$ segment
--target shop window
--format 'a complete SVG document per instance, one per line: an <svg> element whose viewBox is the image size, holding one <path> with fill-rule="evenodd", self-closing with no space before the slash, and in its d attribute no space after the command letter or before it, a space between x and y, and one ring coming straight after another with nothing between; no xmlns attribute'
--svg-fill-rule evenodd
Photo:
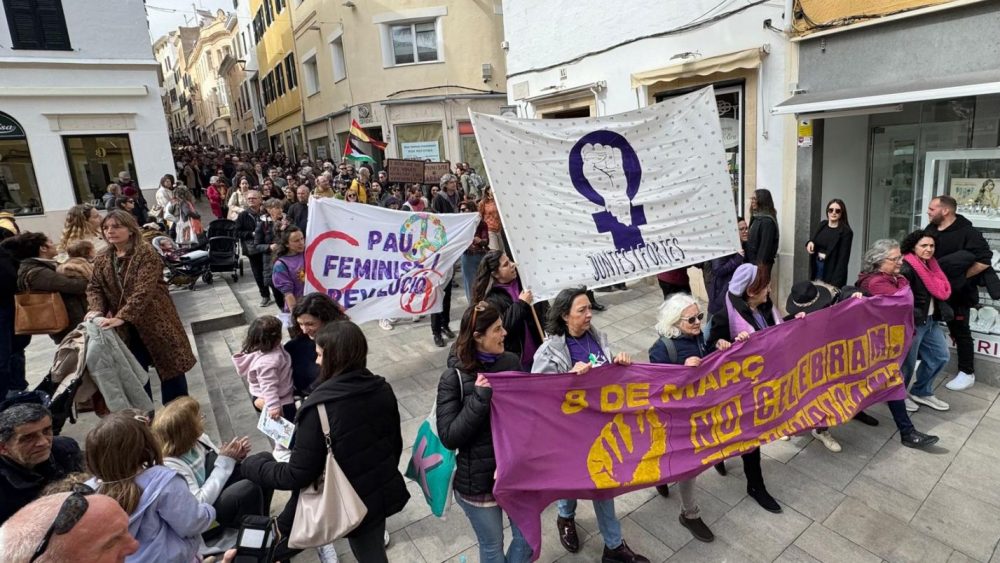
<svg viewBox="0 0 1000 563"><path fill-rule="evenodd" d="M106 192L107 185L117 180L119 172L128 171L136 185L143 186L141 179L137 177L128 135L115 135L64 136L63 139L77 203L98 203Z"/></svg>
<svg viewBox="0 0 1000 563"><path fill-rule="evenodd" d="M442 161L444 157L444 141L441 123L423 123L417 124L398 125L395 127L398 152L401 158L434 161Z"/></svg>
<svg viewBox="0 0 1000 563"><path fill-rule="evenodd" d="M485 179L487 175L484 167L480 150L476 141L472 124L470 121L458 121L459 142L461 151L461 161L467 163L481 176Z"/></svg>
<svg viewBox="0 0 1000 563"><path fill-rule="evenodd" d="M4 7L11 36L13 49L36 50L53 50L72 51L61 0L3 0Z"/></svg>
<svg viewBox="0 0 1000 563"><path fill-rule="evenodd" d="M439 60L438 51L438 42L436 26L436 20L398 25L391 25L390 33L393 55L393 61L395 65L411 64L417 62L431 62Z"/></svg>
<svg viewBox="0 0 1000 563"><path fill-rule="evenodd" d="M16 215L27 215L42 214L43 210L29 147L23 129L18 122L4 113L0 113L0 209L12 212Z"/></svg>
<svg viewBox="0 0 1000 563"><path fill-rule="evenodd" d="M323 137L309 140L310 157L315 160L322 160L330 157L328 146L328 137Z"/></svg>

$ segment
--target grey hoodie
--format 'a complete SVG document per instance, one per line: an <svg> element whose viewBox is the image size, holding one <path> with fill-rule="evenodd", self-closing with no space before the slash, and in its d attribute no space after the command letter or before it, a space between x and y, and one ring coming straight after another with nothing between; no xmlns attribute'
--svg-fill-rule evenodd
<svg viewBox="0 0 1000 563"><path fill-rule="evenodd" d="M550 335L535 353L531 373L568 373L573 366L565 335ZM614 354L611 348L606 334L592 327L588 331L600 345L607 358L613 358Z"/></svg>

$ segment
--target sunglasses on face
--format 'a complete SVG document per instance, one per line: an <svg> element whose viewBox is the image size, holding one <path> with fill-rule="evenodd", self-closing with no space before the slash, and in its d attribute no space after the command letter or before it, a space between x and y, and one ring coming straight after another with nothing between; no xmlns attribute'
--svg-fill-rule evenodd
<svg viewBox="0 0 1000 563"><path fill-rule="evenodd" d="M94 489L82 483L73 484L72 492L64 501L59 510L55 519L46 532L41 542L35 550L28 563L33 563L45 553L54 535L62 535L68 533L83 517L89 506L86 496L95 493Z"/></svg>
<svg viewBox="0 0 1000 563"><path fill-rule="evenodd" d="M843 211L839 208L838 208L831 207L827 209L827 213L834 214L839 214Z"/></svg>
<svg viewBox="0 0 1000 563"><path fill-rule="evenodd" d="M690 317L681 319L689 324L694 324L697 322L701 322L704 318L704 313L700 313L695 316Z"/></svg>

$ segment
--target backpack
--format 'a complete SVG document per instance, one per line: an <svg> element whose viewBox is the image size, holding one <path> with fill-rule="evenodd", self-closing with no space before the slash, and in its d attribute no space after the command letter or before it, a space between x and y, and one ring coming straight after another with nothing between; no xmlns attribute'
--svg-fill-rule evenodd
<svg viewBox="0 0 1000 563"><path fill-rule="evenodd" d="M671 364L677 364L678 357L678 353L675 344L672 339L661 336L660 341L665 345L668 358Z"/></svg>
<svg viewBox="0 0 1000 563"><path fill-rule="evenodd" d="M484 179L479 175L474 172L470 172L468 175L468 182L472 191L476 193L481 193L486 183Z"/></svg>

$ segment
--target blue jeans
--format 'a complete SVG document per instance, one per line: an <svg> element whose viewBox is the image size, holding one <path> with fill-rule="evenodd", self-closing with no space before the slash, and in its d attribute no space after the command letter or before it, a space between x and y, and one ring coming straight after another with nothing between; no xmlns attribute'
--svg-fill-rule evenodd
<svg viewBox="0 0 1000 563"><path fill-rule="evenodd" d="M937 322L932 319L928 319L923 325L917 326L909 352L902 368L905 384L909 387L917 359L921 359L921 364L916 373L916 380L910 389L910 393L915 396L924 397L933 395L933 381L947 362L950 356L947 343L942 330Z"/></svg>
<svg viewBox="0 0 1000 563"><path fill-rule="evenodd" d="M610 549L616 549L623 543L620 521L616 518L614 500L609 498L608 500L596 500L592 501L597 520L598 527L602 535L605 545ZM557 501L558 515L563 518L575 518L575 512L577 500L573 499Z"/></svg>
<svg viewBox="0 0 1000 563"><path fill-rule="evenodd" d="M470 504L456 494L456 502L464 511L476 535L479 546L479 559L481 563L528 563L531 559L532 551L516 524L511 519L512 542L505 555L503 550L504 540L503 511L499 506L489 507L478 507Z"/></svg>
<svg viewBox="0 0 1000 563"><path fill-rule="evenodd" d="M472 292L477 270L485 254L472 254L466 253L461 256L461 267L463 278L463 286L468 301L470 305L474 305Z"/></svg>

